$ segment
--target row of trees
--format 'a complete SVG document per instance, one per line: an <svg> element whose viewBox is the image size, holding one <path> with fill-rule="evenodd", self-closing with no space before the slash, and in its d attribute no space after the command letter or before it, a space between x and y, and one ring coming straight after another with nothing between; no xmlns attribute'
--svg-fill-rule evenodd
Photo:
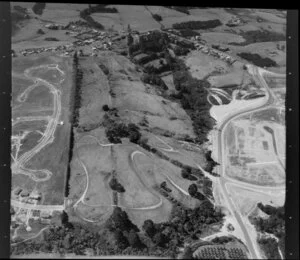
<svg viewBox="0 0 300 260"><path fill-rule="evenodd" d="M74 86L75 86L72 90L70 101L70 110L71 112L72 110L70 122L71 120L70 136L69 145L68 164L66 177L65 182L65 197L69 196L70 187L69 180L70 182L71 171L70 164L71 166L71 161L73 157L74 139L74 127L78 127L79 125L79 115L81 104L81 100L82 84L83 74L79 67L79 62L77 54L77 52L75 52L73 58L73 73Z"/></svg>
<svg viewBox="0 0 300 260"><path fill-rule="evenodd" d="M168 88L164 81L158 76L154 74L152 74L144 73L141 78L141 81L147 84L150 84L160 86L162 90L168 90Z"/></svg>
<svg viewBox="0 0 300 260"><path fill-rule="evenodd" d="M207 140L207 136L208 132L212 129L215 123L209 112L211 105L207 100L208 88L210 87L210 83L206 80L200 80L192 77L190 73L187 69L184 64L181 64L173 74L173 79L176 90L180 92L176 95L172 96L180 100L182 106L187 112L190 116L193 122L194 130L197 136L196 141L201 144Z"/></svg>
<svg viewBox="0 0 300 260"><path fill-rule="evenodd" d="M248 61L253 63L254 65L262 67L273 67L277 66L277 63L273 60L267 57L265 58L261 57L259 54L255 53L249 53L241 52L243 53L238 53L237 55L242 58Z"/></svg>
<svg viewBox="0 0 300 260"><path fill-rule="evenodd" d="M199 35L201 34L189 28L184 28L186 29L181 29L179 30L180 34L180 36L185 37L201 36Z"/></svg>
<svg viewBox="0 0 300 260"><path fill-rule="evenodd" d="M200 169L192 167L188 165L186 165L177 160L169 158L169 157L155 148L150 146L145 139L142 139L137 143L146 150L167 161L168 161L178 167L181 168L181 176L186 179L193 181L197 181L197 185L195 184L191 184L190 186L192 186L190 195L202 201L206 199L207 198L203 196L212 197L212 181L204 175ZM195 190L195 186L196 185L196 193L192 191ZM200 190L200 192L198 192L198 187Z"/></svg>
<svg viewBox="0 0 300 260"><path fill-rule="evenodd" d="M164 6L164 7L175 10L179 12L180 12L184 13L188 15L190 14L189 9L189 7L187 6Z"/></svg>
<svg viewBox="0 0 300 260"><path fill-rule="evenodd" d="M190 21L178 23L173 24L172 27L175 29L189 29L193 30L208 29L214 28L223 24L221 22L219 19L213 19L215 20L197 21Z"/></svg>
<svg viewBox="0 0 300 260"><path fill-rule="evenodd" d="M102 30L104 29L104 26L98 22L96 21L90 16L91 12L90 13L89 9L85 9L81 11L80 12L80 17L85 20L88 24L89 26Z"/></svg>
<svg viewBox="0 0 300 260"><path fill-rule="evenodd" d="M263 250L266 255L267 259L281 259L281 257L278 250L278 244L275 238L262 238L258 240L258 242L260 246Z"/></svg>
<svg viewBox="0 0 300 260"><path fill-rule="evenodd" d="M94 13L118 13L118 11L114 6L113 8L105 7L108 5L102 4L98 4L94 6L91 6L91 4L89 4L89 8L84 10L88 15Z"/></svg>
<svg viewBox="0 0 300 260"><path fill-rule="evenodd" d="M115 176L113 176L110 181L109 184L110 188L113 190L119 192L117 193L121 193L125 192L125 189L122 184L120 184Z"/></svg>
<svg viewBox="0 0 300 260"><path fill-rule="evenodd" d="M285 250L285 211L284 207L275 207L268 205L264 205L261 203L256 204L260 210L269 215L269 218L264 219L260 217L254 219L254 223L259 231L265 233L263 232L269 233L275 235L279 239L278 241L274 238L266 237L268 238L262 238L258 240L260 245L266 254L268 258L273 259L281 259L279 254L278 247L279 247L284 255Z"/></svg>
<svg viewBox="0 0 300 260"><path fill-rule="evenodd" d="M46 6L46 3L41 2L37 2L33 5L32 10L33 12L38 15L42 15L44 10Z"/></svg>
<svg viewBox="0 0 300 260"><path fill-rule="evenodd" d="M264 30L252 30L254 31L249 31L241 32L240 35L246 40L240 43L234 42L228 44L235 45L244 46L250 44L260 42L269 42L286 41L286 36L283 34L272 31Z"/></svg>
<svg viewBox="0 0 300 260"><path fill-rule="evenodd" d="M163 20L161 16L158 14L152 14L152 17L158 22L162 21Z"/></svg>
<svg viewBox="0 0 300 260"><path fill-rule="evenodd" d="M83 73L81 69L79 68L79 64L77 52L75 52L73 58L73 68L75 76L75 90L73 102L73 111L72 115L73 115L72 121L72 125L75 127L78 127L79 123L79 116L81 104L82 84L83 77Z"/></svg>
<svg viewBox="0 0 300 260"><path fill-rule="evenodd" d="M121 138L129 138L130 142L137 143L138 143L141 137L140 128L136 125L132 123L130 123L127 125L121 122L114 121L113 119L108 117L109 116L105 116L105 120L104 125L106 129L105 130L106 135L108 139L111 143L121 143Z"/></svg>
<svg viewBox="0 0 300 260"><path fill-rule="evenodd" d="M276 208L269 205L265 206L264 206L260 203L259 202L258 207L264 212L269 215L269 218L265 219L261 218L256 219L256 224L258 227L260 231L269 233L273 234L277 237L280 238L284 237L285 233L285 216L284 207L280 207Z"/></svg>

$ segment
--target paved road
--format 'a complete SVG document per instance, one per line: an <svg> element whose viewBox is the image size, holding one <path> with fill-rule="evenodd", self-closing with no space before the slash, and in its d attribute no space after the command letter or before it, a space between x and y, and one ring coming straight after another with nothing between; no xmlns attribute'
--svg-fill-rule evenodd
<svg viewBox="0 0 300 260"><path fill-rule="evenodd" d="M251 257L256 259L261 258L259 253L255 246L256 242L254 237L254 239L250 237L243 221L243 218L241 214L238 210L229 193L225 185L228 180L224 179L225 173L225 166L223 160L223 155L224 143L223 145L224 137L224 130L230 121L242 115L247 113L261 110L266 108L270 106L274 103L276 99L274 95L265 81L262 76L266 71L254 66L248 65L248 70L253 76L255 81L260 85L267 90L267 99L265 103L261 106L257 108L253 109L246 108L238 111L238 113L231 115L224 119L224 121L220 124L217 138L217 142L218 146L217 151L217 161L222 165L218 169L220 176L221 176L218 182L225 199L228 208L235 217L240 226L245 238L246 244L249 250Z"/></svg>

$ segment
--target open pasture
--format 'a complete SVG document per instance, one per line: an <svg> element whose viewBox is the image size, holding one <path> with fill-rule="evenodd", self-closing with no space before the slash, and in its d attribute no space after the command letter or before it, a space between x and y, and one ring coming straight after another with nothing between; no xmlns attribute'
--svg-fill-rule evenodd
<svg viewBox="0 0 300 260"><path fill-rule="evenodd" d="M119 194L119 205L128 208L145 208L150 207L156 205L160 203L160 198L152 189L151 184L151 180L152 176L153 172L149 171L148 172L140 171L137 169L135 160L132 158L132 154L135 150L135 147L123 146L113 147L114 151L114 154L117 158L116 163L116 175L119 181L126 190L124 193ZM145 178L150 180L145 182Z"/></svg>

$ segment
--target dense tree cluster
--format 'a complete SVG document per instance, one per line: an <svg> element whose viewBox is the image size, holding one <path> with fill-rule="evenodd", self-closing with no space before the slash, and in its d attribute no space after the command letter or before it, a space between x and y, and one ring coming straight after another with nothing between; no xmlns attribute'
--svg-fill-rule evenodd
<svg viewBox="0 0 300 260"><path fill-rule="evenodd" d="M169 188L168 187L166 181L164 181L160 184L160 188L161 188L165 191L169 193L170 192L171 192L173 191Z"/></svg>
<svg viewBox="0 0 300 260"><path fill-rule="evenodd" d="M261 232L266 232L274 235L279 239L278 243L274 238L263 238L258 241L261 245L267 255L278 254L278 245L280 248L283 254L285 250L285 212L284 207L275 207L268 205L264 205L261 203L256 204L260 210L269 215L269 217L265 219L260 217L258 218L254 218L254 222L257 228ZM274 249L276 246L276 250Z"/></svg>
<svg viewBox="0 0 300 260"><path fill-rule="evenodd" d="M184 47L177 45L173 50L176 56L180 56L187 55L189 53L190 49L186 47Z"/></svg>
<svg viewBox="0 0 300 260"><path fill-rule="evenodd" d="M180 36L185 37L189 37L198 36L201 34L189 28L185 28L187 29L181 29L179 30L180 34Z"/></svg>
<svg viewBox="0 0 300 260"><path fill-rule="evenodd" d="M205 169L208 172L212 173L213 170L216 165L218 165L218 163L213 160L211 156L212 152L213 151L207 151L205 154L206 161L207 163Z"/></svg>
<svg viewBox="0 0 300 260"><path fill-rule="evenodd" d="M125 192L125 188L118 182L118 180L114 177L110 180L109 185L111 189L120 193L121 193Z"/></svg>
<svg viewBox="0 0 300 260"><path fill-rule="evenodd" d="M74 127L78 129L79 123L79 112L81 105L81 93L83 74L79 67L79 62L77 54L77 52L75 52L73 58L73 69L74 73L73 78L75 84L73 85L75 86L72 90L70 101L70 111L72 111L71 115L72 115L70 120L71 122L70 134L68 159L68 164L66 177L65 184L65 197L68 197L70 189L69 183L71 172L71 167L70 167L73 156L74 138Z"/></svg>
<svg viewBox="0 0 300 260"><path fill-rule="evenodd" d="M138 131L140 130L138 126L132 123L130 123L127 125L121 122L113 121L115 120L106 117L106 122L103 123L106 128L105 132L108 139L111 143L121 143L121 138L129 138L130 142L137 143L138 143L141 137L141 133Z"/></svg>
<svg viewBox="0 0 300 260"><path fill-rule="evenodd" d="M149 34L143 35L140 36L139 45L140 50L145 53L148 52L160 52L164 50L167 45L170 41L168 36L167 34L160 31L153 31Z"/></svg>
<svg viewBox="0 0 300 260"><path fill-rule="evenodd" d="M79 112L81 105L82 84L83 77L83 73L81 69L79 67L77 52L75 52L73 59L73 66L75 77L75 90L73 102L73 111L72 116L73 114L72 123L72 124L74 127L78 127L79 123Z"/></svg>
<svg viewBox="0 0 300 260"><path fill-rule="evenodd" d="M268 219L259 218L256 220L256 224L258 227L260 231L270 233L275 235L276 237L281 238L284 236L285 230L285 214L284 207L280 207L276 208L269 205L264 206L260 203L259 202L258 207L259 208L267 214L270 215Z"/></svg>
<svg viewBox="0 0 300 260"><path fill-rule="evenodd" d="M222 236L220 237L218 236L216 237L210 241L216 244L225 244L234 240L234 238L232 237Z"/></svg>
<svg viewBox="0 0 300 260"><path fill-rule="evenodd" d="M181 172L181 176L186 179L193 181L195 181L198 179L193 175L191 173L191 169L182 169Z"/></svg>
<svg viewBox="0 0 300 260"><path fill-rule="evenodd" d="M109 70L104 64L100 63L99 65L98 63L99 68L102 70L105 75L108 75L109 74Z"/></svg>
<svg viewBox="0 0 300 260"><path fill-rule="evenodd" d="M158 76L154 74L152 74L144 73L141 78L141 81L147 84L155 85L160 86L162 90L168 90L168 87L167 86L162 79Z"/></svg>
<svg viewBox="0 0 300 260"><path fill-rule="evenodd" d="M159 74L168 71L172 70L171 69L169 65L164 59L160 59L159 62L159 64L147 64L144 68L145 71L149 74Z"/></svg>
<svg viewBox="0 0 300 260"><path fill-rule="evenodd" d="M38 34L42 35L46 33L41 29L38 29L37 31L37 35Z"/></svg>
<svg viewBox="0 0 300 260"><path fill-rule="evenodd" d="M44 10L46 6L46 3L41 2L37 2L33 5L32 10L33 12L38 15L42 15Z"/></svg>
<svg viewBox="0 0 300 260"><path fill-rule="evenodd" d="M152 17L158 22L162 21L162 17L158 14L153 14Z"/></svg>
<svg viewBox="0 0 300 260"><path fill-rule="evenodd" d="M171 248L176 248L183 245L183 242L188 238L197 239L197 235L200 235L202 231L207 225L215 223L222 221L224 215L222 214L220 210L216 210L212 204L208 201L204 201L200 206L193 209L189 209L181 206L174 206L172 211L171 216L169 221L157 224L154 224L152 220L146 220L144 223L143 227L142 227L146 234L160 246Z"/></svg>
<svg viewBox="0 0 300 260"><path fill-rule="evenodd" d="M47 37L43 39L46 41L58 41L60 40L55 37Z"/></svg>
<svg viewBox="0 0 300 260"><path fill-rule="evenodd" d="M259 239L258 242L261 247L266 255L267 259L281 259L281 257L278 250L278 244L275 238L261 238L263 239Z"/></svg>
<svg viewBox="0 0 300 260"><path fill-rule="evenodd" d="M106 103L105 105L103 105L102 109L104 110L102 111L108 112L110 109L108 105Z"/></svg>
<svg viewBox="0 0 300 260"><path fill-rule="evenodd" d="M188 189L188 191L191 197L193 197L201 201L205 200L206 198L202 193L198 191L198 186L194 183L190 185Z"/></svg>
<svg viewBox="0 0 300 260"><path fill-rule="evenodd" d="M194 130L197 136L196 141L200 143L207 141L207 137L208 132L212 129L215 122L210 115L209 110L211 106L207 100L207 90L210 86L209 82L205 80L200 80L192 77L186 68L178 70L173 73L173 80L176 88L179 92L175 97L179 98L183 108L187 111L191 118L193 122Z"/></svg>
<svg viewBox="0 0 300 260"><path fill-rule="evenodd" d="M208 29L214 28L218 26L222 25L221 21L217 19L213 19L215 20L197 21L190 21L178 23L173 24L172 27L175 29L189 29L193 30Z"/></svg>
<svg viewBox="0 0 300 260"><path fill-rule="evenodd" d="M164 6L164 7L175 10L179 12L180 12L184 13L188 15L190 14L189 9L189 7L187 6Z"/></svg>
<svg viewBox="0 0 300 260"><path fill-rule="evenodd" d="M269 42L286 41L286 36L283 34L272 31L264 30L255 30L251 31L245 31L240 33L240 34L245 40L245 41L237 43L236 41L228 44L235 45L244 46L250 44L260 42Z"/></svg>
<svg viewBox="0 0 300 260"><path fill-rule="evenodd" d="M273 67L277 66L277 63L273 60L267 57L265 58L261 57L259 54L255 53L249 53L241 52L243 53L238 53L237 55L242 58L248 61L253 63L254 65L262 67Z"/></svg>
<svg viewBox="0 0 300 260"><path fill-rule="evenodd" d="M90 14L94 13L89 10L94 8L95 7L91 7L86 9L85 9L81 11L80 12L80 17L86 21L89 26L102 30L104 29L104 26L98 22L93 19L90 15ZM101 9L99 6L99 10Z"/></svg>
<svg viewBox="0 0 300 260"><path fill-rule="evenodd" d="M118 11L115 7L109 8L111 7L105 7L108 5L102 4L98 4L94 6L89 5L89 8L84 10L88 10L89 11L85 11L88 15L92 13L118 13Z"/></svg>
<svg viewBox="0 0 300 260"><path fill-rule="evenodd" d="M119 207L115 207L112 214L108 220L106 222L106 227L111 231L119 230L124 231L128 231L133 230L137 232L139 232L139 230L137 226L131 222L131 221L128 217L127 213L120 208Z"/></svg>
<svg viewBox="0 0 300 260"><path fill-rule="evenodd" d="M223 218L223 214L219 211L215 209L209 201L203 203L195 209L189 209L181 206L173 208L169 221L157 224L150 220L145 220L142 229L142 234L136 225L132 223L128 217L127 213L118 207L115 207L113 213L104 225L104 229L100 232L92 226L87 226L75 223L71 224L68 219L68 215L64 212L62 215L62 226L51 226L48 230L44 232L43 239L36 242L33 240L24 242L12 247L12 254L17 255L38 252L66 254L64 253L73 253L84 256L86 249L90 249L93 255L131 254L132 255L151 255L175 257L179 246L183 246L184 241L188 238L197 239L197 234L201 234L203 228L210 224L219 223Z"/></svg>

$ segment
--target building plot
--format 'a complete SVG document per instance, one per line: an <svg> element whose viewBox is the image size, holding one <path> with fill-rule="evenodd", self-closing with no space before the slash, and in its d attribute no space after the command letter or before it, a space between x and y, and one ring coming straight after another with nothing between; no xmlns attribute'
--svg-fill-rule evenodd
<svg viewBox="0 0 300 260"><path fill-rule="evenodd" d="M42 194L38 204L62 205L64 201L64 190L65 178L68 161L68 153L70 129L69 116L69 107L70 93L72 85L72 68L70 58L50 57L42 57L18 58L13 60L13 78L16 77L15 82L13 79L13 89L12 108L13 106L12 137L12 184L13 188L17 187L26 190L30 193L33 189L37 189ZM47 79L56 78L60 75L59 84L53 84L44 79L44 75L48 75ZM20 80L23 76L25 79L23 86ZM25 83L29 83L26 88ZM38 76L41 71L41 77ZM43 113L47 110L47 114Z"/></svg>
<svg viewBox="0 0 300 260"><path fill-rule="evenodd" d="M227 176L239 180L258 185L266 185L270 186L283 185L285 181L285 168L281 158L282 158L283 152L282 147L285 142L284 138L279 139L278 137L283 137L285 130L284 126L274 121L265 121L260 119L261 114L256 115L255 113L248 116L237 119L230 123L228 127L225 131L225 152L226 156L225 167ZM280 154L279 156L278 149L280 146ZM274 112L266 110L267 113ZM281 143L278 147L277 143Z"/></svg>

